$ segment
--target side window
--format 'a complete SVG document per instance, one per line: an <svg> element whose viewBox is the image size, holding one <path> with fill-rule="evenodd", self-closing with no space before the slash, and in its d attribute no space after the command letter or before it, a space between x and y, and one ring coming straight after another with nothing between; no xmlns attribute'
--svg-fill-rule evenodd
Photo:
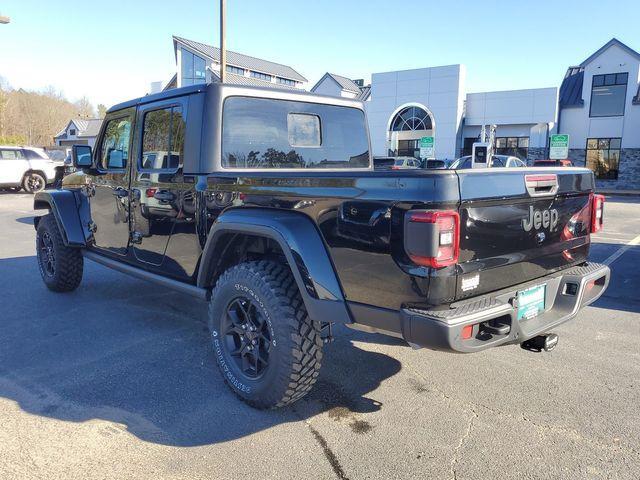
<svg viewBox="0 0 640 480"><path fill-rule="evenodd" d="M123 169L127 167L129 155L131 121L131 117L122 117L109 120L105 129L100 151L100 164L102 169Z"/></svg>
<svg viewBox="0 0 640 480"><path fill-rule="evenodd" d="M24 159L24 155L23 157L21 150L7 149L5 150L0 150L0 158L3 160L19 160Z"/></svg>
<svg viewBox="0 0 640 480"><path fill-rule="evenodd" d="M142 152L139 167L141 171L150 170L178 170L182 165L184 146L185 123L180 106L175 106L151 111L145 113L143 121Z"/></svg>
<svg viewBox="0 0 640 480"><path fill-rule="evenodd" d="M493 156L492 165L494 167L505 167L505 164L502 158Z"/></svg>

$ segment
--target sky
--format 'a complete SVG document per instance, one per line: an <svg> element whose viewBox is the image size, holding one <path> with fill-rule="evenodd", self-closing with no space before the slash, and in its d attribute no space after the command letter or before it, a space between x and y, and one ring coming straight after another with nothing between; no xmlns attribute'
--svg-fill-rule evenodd
<svg viewBox="0 0 640 480"><path fill-rule="evenodd" d="M528 1L512 0L499 1L337 0L227 0L227 45L232 50L292 66L310 81L309 88L327 71L349 77L370 79L370 73L463 63L467 68L467 92L559 86L568 66L578 64L613 37L640 51L637 0ZM48 0L0 0L0 15L11 16L11 24L0 26L0 74L12 87L39 91L51 85L73 101L85 96L95 105L102 103L107 106L148 93L152 81L167 82L176 71L172 36L176 35L218 46L219 39L218 0L127 0L64 2Z"/></svg>

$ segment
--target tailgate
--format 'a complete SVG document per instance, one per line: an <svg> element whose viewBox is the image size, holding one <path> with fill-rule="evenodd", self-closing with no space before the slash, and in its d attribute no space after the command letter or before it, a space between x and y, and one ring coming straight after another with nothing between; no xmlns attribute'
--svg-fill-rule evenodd
<svg viewBox="0 0 640 480"><path fill-rule="evenodd" d="M590 197L594 184L592 172L586 169L570 168L494 169L458 171L461 201L460 208L460 272L457 279L456 299L474 296L532 280L585 261L588 254L591 210Z"/></svg>

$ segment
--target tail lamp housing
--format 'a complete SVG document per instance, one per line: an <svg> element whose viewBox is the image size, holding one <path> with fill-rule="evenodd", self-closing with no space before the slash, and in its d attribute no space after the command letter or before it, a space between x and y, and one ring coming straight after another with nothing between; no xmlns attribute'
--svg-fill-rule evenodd
<svg viewBox="0 0 640 480"><path fill-rule="evenodd" d="M457 263L459 256L460 219L458 212L451 210L434 211L422 210L413 210L407 212L405 224L405 248L410 259L418 265L435 268L440 268L452 265Z"/></svg>
<svg viewBox="0 0 640 480"><path fill-rule="evenodd" d="M604 207L605 197L602 195L594 194L592 200L591 225L591 233L596 233L602 230L604 221Z"/></svg>

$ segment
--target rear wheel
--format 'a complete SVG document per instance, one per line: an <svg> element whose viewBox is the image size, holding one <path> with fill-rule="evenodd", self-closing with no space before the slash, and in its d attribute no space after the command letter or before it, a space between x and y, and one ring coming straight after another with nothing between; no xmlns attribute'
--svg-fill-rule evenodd
<svg viewBox="0 0 640 480"><path fill-rule="evenodd" d="M22 186L26 192L31 193L36 193L41 191L45 189L46 185L46 181L44 177L40 174L35 172L30 172L25 175L22 184Z"/></svg>
<svg viewBox="0 0 640 480"><path fill-rule="evenodd" d="M318 376L322 357L322 342L319 323L309 318L294 278L287 267L275 262L261 261L240 264L230 268L219 278L213 293L209 311L209 323L215 356L225 381L238 396L253 407L263 409L280 407L294 402L310 391Z"/></svg>
<svg viewBox="0 0 640 480"><path fill-rule="evenodd" d="M81 282L83 274L83 259L80 249L65 246L56 221L52 213L41 218L37 228L36 245L38 265L44 283L51 290L57 292L67 292L75 290Z"/></svg>

